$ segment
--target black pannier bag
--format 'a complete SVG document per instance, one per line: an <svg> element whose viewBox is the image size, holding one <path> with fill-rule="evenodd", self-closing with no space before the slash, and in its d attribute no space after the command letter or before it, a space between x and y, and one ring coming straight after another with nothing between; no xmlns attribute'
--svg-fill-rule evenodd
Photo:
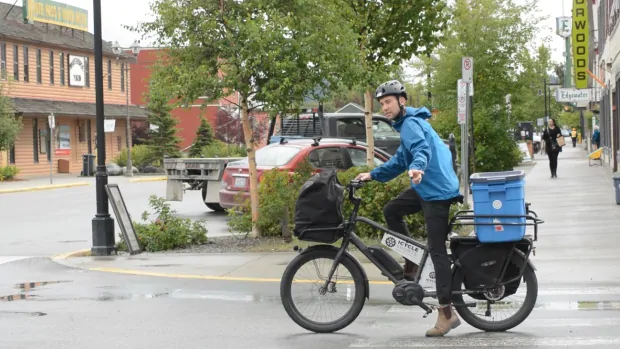
<svg viewBox="0 0 620 349"><path fill-rule="evenodd" d="M310 241L324 243L331 243L336 241L343 235L344 229L344 220L342 212L343 200L345 187L340 184L335 170L325 170L314 175L305 182L301 189L297 200L294 221L295 225L294 234L297 238L303 241Z"/></svg>
<svg viewBox="0 0 620 349"><path fill-rule="evenodd" d="M484 244L462 243L451 247L451 248L462 266L464 274L464 283L466 288L470 290L483 289L488 289L494 286L498 282L503 282L519 276L519 268L510 260L502 280L498 280L513 246L512 244ZM515 293L520 285L521 277L511 283L504 285L505 289L502 299ZM470 297L479 300L486 300L487 298L481 293L477 294L469 294Z"/></svg>

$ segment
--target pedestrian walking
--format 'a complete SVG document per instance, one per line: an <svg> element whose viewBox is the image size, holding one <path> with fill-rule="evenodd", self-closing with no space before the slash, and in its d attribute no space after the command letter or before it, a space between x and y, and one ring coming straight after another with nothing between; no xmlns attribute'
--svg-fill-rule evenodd
<svg viewBox="0 0 620 349"><path fill-rule="evenodd" d="M561 131L557 126L554 119L550 118L548 122L548 126L543 133L542 138L545 143L545 149L549 159L549 163L551 174L551 178L557 178L558 155L562 151L562 147L565 143Z"/></svg>
<svg viewBox="0 0 620 349"><path fill-rule="evenodd" d="M571 136L573 147L574 148L576 147L577 141L577 133L576 128L572 128Z"/></svg>
<svg viewBox="0 0 620 349"><path fill-rule="evenodd" d="M600 146L600 135L599 126L594 126L594 131L592 137L593 150L597 150Z"/></svg>

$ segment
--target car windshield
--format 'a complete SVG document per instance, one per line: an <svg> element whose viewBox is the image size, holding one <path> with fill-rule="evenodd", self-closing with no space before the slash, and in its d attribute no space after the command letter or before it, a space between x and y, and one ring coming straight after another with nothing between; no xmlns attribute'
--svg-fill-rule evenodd
<svg viewBox="0 0 620 349"><path fill-rule="evenodd" d="M270 146L264 147L256 151L256 162L257 166L273 167L285 165L302 149L298 147L284 146L278 145L276 146Z"/></svg>

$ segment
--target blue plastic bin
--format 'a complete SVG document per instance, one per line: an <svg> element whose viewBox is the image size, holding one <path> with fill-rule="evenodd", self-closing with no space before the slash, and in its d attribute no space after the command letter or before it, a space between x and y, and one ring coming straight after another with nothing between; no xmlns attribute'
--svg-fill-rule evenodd
<svg viewBox="0 0 620 349"><path fill-rule="evenodd" d="M474 208L474 215L525 215L524 184L525 171L506 171L502 172L474 173L470 177ZM526 227L526 218L475 218L474 223L498 223L493 225L475 225L475 231L479 241L485 243L518 241L524 238ZM505 225L501 223L519 223L523 225Z"/></svg>

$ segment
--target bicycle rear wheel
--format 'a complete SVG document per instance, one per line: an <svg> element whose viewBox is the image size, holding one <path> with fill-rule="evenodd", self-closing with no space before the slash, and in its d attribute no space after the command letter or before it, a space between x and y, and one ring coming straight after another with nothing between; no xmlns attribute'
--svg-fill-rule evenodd
<svg viewBox="0 0 620 349"><path fill-rule="evenodd" d="M365 303L366 288L367 286L363 276L363 272L349 255L345 253L336 270L326 290L323 287L338 250L326 249L317 249L300 254L288 265L282 277L280 289L281 300L285 310L291 319L304 329L318 333L329 333L338 331L350 325L359 315ZM295 301L298 297L293 297L293 290L297 286L310 289L313 301L318 299L322 303L320 309L327 308L331 309L342 306L343 310L334 320L312 319L303 313L308 306L298 306ZM296 278L296 273L304 267L309 267L317 272L316 276ZM340 275L344 268L351 275L343 279Z"/></svg>
<svg viewBox="0 0 620 349"><path fill-rule="evenodd" d="M481 300L473 299L466 295L453 295L453 299L454 303L476 303L476 307L456 307L456 310L464 321L476 328L484 331L491 332L507 331L517 326L526 320L535 307L538 293L538 287L537 278L534 271L529 264L527 264L522 277L522 282L514 296L509 296L503 299L502 294L505 289L500 288L485 293L486 300ZM465 289L464 280L465 273L463 269L457 268L454 273L452 281L453 289ZM498 320L501 314L509 312L511 310L515 310L514 314L502 320ZM518 259L523 263L527 263L521 255ZM493 301L494 296L499 300ZM525 293L525 297L521 297Z"/></svg>

